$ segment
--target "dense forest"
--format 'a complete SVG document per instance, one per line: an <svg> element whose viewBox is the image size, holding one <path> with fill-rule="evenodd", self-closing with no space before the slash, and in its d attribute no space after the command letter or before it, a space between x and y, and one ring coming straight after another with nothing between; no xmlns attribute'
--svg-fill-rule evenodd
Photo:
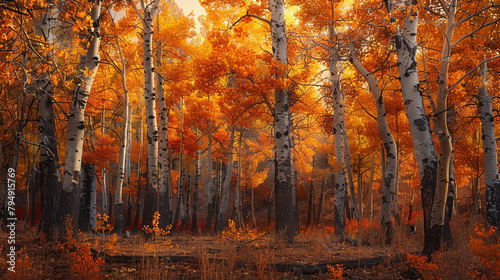
<svg viewBox="0 0 500 280"><path fill-rule="evenodd" d="M497 97L500 84L500 3L493 0L376 0L199 0L206 13L198 18L182 9L172 0L35 0L12 0L0 2L0 184L2 231L2 273L15 279L105 278L113 269L110 264L125 263L135 271L119 272L143 279L242 279L244 273L248 279L299 277L309 270L295 271L291 262L278 262L304 246L327 246L316 254L314 274L323 279L371 276L358 270L391 262L405 263L408 269L393 267L399 278L417 279L439 274L440 279L500 278L500 239L496 228L500 223L500 187L495 123L500 107ZM357 256L359 265L351 265L332 256L361 246L360 252L382 249L387 256L377 260L380 252ZM174 263L171 252L186 242L197 248L189 257ZM70 260L70 264L50 265L42 253L53 258ZM258 257L229 262L241 250ZM126 253L128 247L144 247L141 257ZM189 266L164 270L161 263ZM226 251L228 239L235 245ZM265 246L268 253L255 253ZM391 279L396 274L374 279ZM464 267L453 271L450 266Z"/></svg>

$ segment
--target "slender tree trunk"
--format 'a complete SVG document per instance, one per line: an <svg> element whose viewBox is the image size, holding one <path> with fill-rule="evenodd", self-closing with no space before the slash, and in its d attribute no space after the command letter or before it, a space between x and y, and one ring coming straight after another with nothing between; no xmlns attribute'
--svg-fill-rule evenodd
<svg viewBox="0 0 500 280"><path fill-rule="evenodd" d="M73 93L73 98L68 116L68 136L65 165L63 186L61 194L60 205L58 217L60 219L58 224L62 225L65 219L69 217L72 220L73 228L77 229L79 203L78 190L81 179L81 164L83 149L85 122L85 110L90 93L100 61L99 49L101 39L99 22L101 13L101 0L91 1L92 8L90 15L94 25L89 29L86 41L90 43L85 47L84 54L80 58L80 62L78 68L79 81ZM75 229L74 233L76 236L77 232ZM87 69L91 72L86 71Z"/></svg>
<svg viewBox="0 0 500 280"><path fill-rule="evenodd" d="M222 232L226 223L227 210L229 199L230 183L232 175L233 167L233 161L234 139L234 134L235 130L234 125L231 129L229 146L228 155L228 162L227 169L222 188L222 195L221 204L218 215L215 231L218 234Z"/></svg>
<svg viewBox="0 0 500 280"><path fill-rule="evenodd" d="M448 106L448 71L452 48L452 40L455 27L455 17L457 6L456 0L452 0L449 6L447 15L446 32L443 45L438 82L438 87L436 107L435 125L440 145L440 150L437 168L437 181L435 195L432 206L432 210L430 220L430 230L429 228L430 237L424 245L424 254L429 255L441 250L442 233L445 220L446 202L448 194L450 164L452 152L452 146L450 134L448 128L447 116Z"/></svg>
<svg viewBox="0 0 500 280"><path fill-rule="evenodd" d="M368 214L370 222L374 221L373 220L373 183L374 179L375 163L375 157L373 154L372 159L372 163L370 173L370 181L368 187Z"/></svg>
<svg viewBox="0 0 500 280"><path fill-rule="evenodd" d="M176 210L172 227L172 233L174 232L177 226L178 221L179 217L183 219L185 215L184 212L185 208L184 207L184 179L183 162L184 140L184 118L183 103L183 99L180 106L181 110L181 125L180 129L181 135L181 139L179 159L179 175L177 187L178 187L178 193Z"/></svg>
<svg viewBox="0 0 500 280"><path fill-rule="evenodd" d="M185 208L184 215L182 219L182 225L186 228L188 228L190 223L190 204L191 198L190 200L191 184L192 183L191 176L191 172L189 171L185 173L187 178L185 201Z"/></svg>
<svg viewBox="0 0 500 280"><path fill-rule="evenodd" d="M499 227L500 221L500 184L498 172L497 155L497 147L496 142L494 120L492 108L492 98L488 95L486 85L486 78L487 66L485 61L481 72L482 84L478 98L478 110L481 115L482 133L483 137L482 137L484 156L485 192L486 190L486 211L488 223L493 226Z"/></svg>
<svg viewBox="0 0 500 280"><path fill-rule="evenodd" d="M379 132L384 143L386 158L386 162L383 174L383 179L381 203L381 224L386 236L386 243L392 242L393 226L391 212L392 202L395 192L397 161L397 147L393 136L389 128L387 120L385 107L382 93L378 85L378 81L364 68L358 60L355 55L353 46L351 44L351 60L353 64L360 73L363 76L367 79L370 89L375 99L377 110L377 121Z"/></svg>
<svg viewBox="0 0 500 280"><path fill-rule="evenodd" d="M334 229L335 235L342 239L345 237L344 205L344 201L346 189L344 151L343 134L345 133L343 120L344 118L344 95L340 87L339 62L337 47L330 47L330 67L330 80L332 87L332 93L334 113L334 131L335 153L336 163L343 168L335 172L335 180L334 223ZM332 23L329 27L330 44L334 45L335 31L333 24Z"/></svg>
<svg viewBox="0 0 500 280"><path fill-rule="evenodd" d="M431 236L429 230L430 228L431 210L435 192L437 171L437 157L432 140L429 122L426 114L421 91L419 85L419 81L416 57L417 49L417 32L418 16L416 12L410 11L404 21L402 34L397 28L395 39L398 58L399 73L403 96L405 101L406 113L410 127L413 141L414 151L417 163L421 185L421 192L424 221L424 228L425 244L429 244Z"/></svg>
<svg viewBox="0 0 500 280"><path fill-rule="evenodd" d="M91 229L93 229L97 227L97 223L96 219L97 215L97 180L96 167L93 163L91 166L92 181L90 197L90 214L89 221Z"/></svg>
<svg viewBox="0 0 500 280"><path fill-rule="evenodd" d="M251 210L252 220L253 228L255 228L257 227L256 222L255 214L254 197L254 188L255 187L251 186Z"/></svg>
<svg viewBox="0 0 500 280"><path fill-rule="evenodd" d="M193 197L193 201L192 220L191 229L193 232L197 232L198 207L198 199L199 187L199 183L201 176L201 160L202 154L200 149L198 152L198 157L196 160L196 170L194 186Z"/></svg>
<svg viewBox="0 0 500 280"><path fill-rule="evenodd" d="M363 172L361 171L362 169L362 159L359 153L358 154L358 164L359 162L358 169L358 195L358 221L361 221L363 217Z"/></svg>
<svg viewBox="0 0 500 280"><path fill-rule="evenodd" d="M78 225L79 225L78 229L83 232L87 232L91 230L90 219L91 195L91 191L93 183L94 174L92 173L93 169L91 164L84 164L82 167L82 173L81 192L80 190L81 195L79 205L80 205L79 212L79 218Z"/></svg>
<svg viewBox="0 0 500 280"><path fill-rule="evenodd" d="M114 232L119 234L123 233L125 226L125 210L123 205L122 190L124 181L129 178L125 178L125 172L126 168L125 164L126 158L126 154L128 149L129 121L128 119L129 115L129 96L127 87L126 82L126 62L123 56L119 42L117 39L117 47L119 51L121 59L122 65L122 81L123 89L125 94L124 107L123 120L122 137L122 141L119 153L118 168L118 174L115 187L115 219Z"/></svg>
<svg viewBox="0 0 500 280"><path fill-rule="evenodd" d="M321 222L322 212L324 208L324 198L325 194L324 192L325 190L326 180L325 180L322 185L320 194L317 212L316 221L316 225L319 225Z"/></svg>
<svg viewBox="0 0 500 280"><path fill-rule="evenodd" d="M345 148L346 159L345 160L349 184L350 202L350 210L353 214L355 218L359 221L360 219L358 212L358 210L355 193L354 186L353 176L352 174L351 159L350 152L348 139L346 133L343 133L343 137ZM345 120L344 118L344 122L345 124Z"/></svg>
<svg viewBox="0 0 500 280"><path fill-rule="evenodd" d="M240 127L240 135L238 145L238 162L237 179L237 183L235 197L235 203L234 207L236 215L236 220L238 227L243 228L244 228L242 212L240 197L241 198L240 186L241 184L241 177L242 159L241 161L242 155L243 134L244 130Z"/></svg>
<svg viewBox="0 0 500 280"><path fill-rule="evenodd" d="M311 179L310 184L308 203L308 211L307 218L306 227L309 227L313 221L312 217L314 212L313 211L313 200L314 198L313 193L314 189L313 180L312 181Z"/></svg>
<svg viewBox="0 0 500 280"><path fill-rule="evenodd" d="M290 214L294 212L291 177L290 124L289 93L287 88L276 87L274 91L275 102L274 109L274 160L275 170L274 181L275 189L276 233L284 236L287 242L292 242L295 234L295 216ZM282 0L269 0L269 8L271 12L271 30L273 58L278 61L281 69L285 71L284 75L280 77L275 77L282 82L287 75L287 45L284 4Z"/></svg>
<svg viewBox="0 0 500 280"><path fill-rule="evenodd" d="M163 87L164 81L164 76L157 71L156 72L156 77L158 101L159 117L159 134L160 138L159 147L159 163L160 175L161 175L159 183L159 209L160 219L159 224L160 228L164 228L172 224L172 215L171 186L170 159L168 143L168 120L169 110L166 105L165 94ZM162 66L162 58L163 52L162 41L159 40L157 50L157 67ZM157 19L157 27L159 33L160 31L159 16Z"/></svg>
<svg viewBox="0 0 500 280"><path fill-rule="evenodd" d="M44 79L45 83L39 87L40 92L37 95L39 100L38 111L38 134L40 146L40 158L39 156L41 194L42 208L41 222L42 232L46 234L49 240L53 240L56 236L56 232L58 227L57 220L57 214L62 187L61 177L58 166L58 157L57 144L55 132L55 125L53 109L52 88L50 81L50 76Z"/></svg>
<svg viewBox="0 0 500 280"><path fill-rule="evenodd" d="M140 113L139 132L139 146L140 144L137 166L137 173L138 181L137 185L136 206L136 211L133 228L135 230L140 231L139 225L139 221L141 216L141 197L142 187L141 180L142 176L141 171L142 156L143 146L143 130L142 109ZM142 106L142 101L141 104Z"/></svg>
<svg viewBox="0 0 500 280"><path fill-rule="evenodd" d="M133 1L131 1L136 12L143 24L143 59L145 83L144 92L145 108L146 112L147 134L148 144L147 155L147 179L146 194L144 208L144 218L143 223L152 227L153 216L155 211L157 211L158 195L158 180L159 176L158 169L158 131L156 105L156 99L153 58L153 43L154 19L158 10L160 0L154 0L154 2L148 3L145 7L143 1L141 1L143 14L139 12Z"/></svg>
<svg viewBox="0 0 500 280"><path fill-rule="evenodd" d="M212 151L212 124L211 119L208 128L208 132L207 139L208 137L207 152L208 170L206 187L208 192L207 218L206 221L206 232L212 232L212 226L215 204L216 204L215 187L213 183L214 178L212 172L213 172ZM210 105L210 96L208 99Z"/></svg>

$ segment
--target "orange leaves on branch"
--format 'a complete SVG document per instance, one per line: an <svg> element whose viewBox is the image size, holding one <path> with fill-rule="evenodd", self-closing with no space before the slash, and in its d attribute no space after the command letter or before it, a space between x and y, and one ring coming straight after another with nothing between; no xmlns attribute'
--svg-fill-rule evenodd
<svg viewBox="0 0 500 280"><path fill-rule="evenodd" d="M107 167L109 168L108 162L116 162L118 159L119 146L115 143L116 139L113 138L106 134L101 136L95 145L95 149L91 151L85 150L83 154L82 161L85 163L95 164L97 168Z"/></svg>

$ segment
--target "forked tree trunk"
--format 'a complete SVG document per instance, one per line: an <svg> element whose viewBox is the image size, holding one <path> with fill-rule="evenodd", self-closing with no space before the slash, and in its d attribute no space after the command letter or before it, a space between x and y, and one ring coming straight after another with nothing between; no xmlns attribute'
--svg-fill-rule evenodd
<svg viewBox="0 0 500 280"><path fill-rule="evenodd" d="M227 211L229 199L230 183L232 175L233 167L233 162L234 140L234 134L235 130L234 125L231 129L228 154L227 156L228 158L228 163L227 168L226 175L223 182L221 204L218 215L215 231L218 234L222 232L227 221L226 222Z"/></svg>
<svg viewBox="0 0 500 280"><path fill-rule="evenodd" d="M392 201L395 191L396 172L397 164L397 147L393 136L388 125L383 97L377 81L375 77L369 73L359 61L355 55L354 50L354 46L351 45L351 61L361 75L366 78L376 103L377 113L377 122L380 135L384 143L386 158L386 164L384 168L381 203L381 224L386 236L386 243L390 243L392 241L393 229L392 217L391 213Z"/></svg>
<svg viewBox="0 0 500 280"><path fill-rule="evenodd" d="M287 88L277 87L274 91L275 102L274 109L274 161L275 171L274 180L275 190L276 232L279 236L283 234L287 242L292 242L295 234L295 215L290 215L294 212L291 179L291 163L290 140L290 123L289 92ZM271 32L273 56L274 60L278 61L280 66L285 72L284 76L287 76L287 43L284 5L282 0L271 0L268 2L271 15ZM275 77L280 81L284 81L284 77Z"/></svg>
<svg viewBox="0 0 500 280"><path fill-rule="evenodd" d="M59 220L58 224L62 225L67 218L72 219L73 228L77 229L79 204L78 189L81 182L81 168L84 138L85 122L85 110L90 93L100 61L99 47L101 39L99 21L101 13L101 0L90 1L92 8L90 14L93 25L88 32L86 41L90 43L85 46L84 54L80 58L80 62L78 66L79 82L73 92L73 98L68 116L68 136L65 165L63 187L61 196L59 212L58 216ZM75 235L78 230L74 230Z"/></svg>
<svg viewBox="0 0 500 280"><path fill-rule="evenodd" d="M486 85L486 76L487 66L485 62L481 72L482 82L478 98L478 110L481 115L482 132L483 136L482 138L484 155L484 168L485 180L486 202L486 212L488 221L490 225L499 227L500 221L500 184L498 172L496 139L495 134L494 119L492 109L492 98L488 95Z"/></svg>
<svg viewBox="0 0 500 280"><path fill-rule="evenodd" d="M437 163L437 155L432 141L430 127L423 102L422 93L419 86L419 81L416 57L417 49L417 33L418 17L416 12L410 11L404 21L402 34L397 28L395 40L398 57L399 74L402 90L403 98L405 102L406 112L413 141L414 151L418 168L421 185L421 192L424 221L424 228L425 244L429 244L430 238L429 232L431 211L436 185Z"/></svg>

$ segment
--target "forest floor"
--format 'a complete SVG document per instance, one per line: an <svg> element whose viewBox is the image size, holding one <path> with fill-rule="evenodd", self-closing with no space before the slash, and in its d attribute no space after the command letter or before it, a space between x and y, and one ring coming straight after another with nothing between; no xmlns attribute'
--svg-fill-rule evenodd
<svg viewBox="0 0 500 280"><path fill-rule="evenodd" d="M30 232L16 236L16 273L8 272L5 259L8 252L6 242L2 242L1 251L0 278L11 279L212 279L470 279L481 276L486 278L485 272L487 267L482 266L480 257L472 255L470 241L465 242L463 238L471 229L464 230L456 239L454 249L442 253L434 258L432 263L426 262L424 257L419 256L422 246L422 234L409 233L402 229L396 230L392 244L385 245L382 237L375 231L367 229L356 231L356 239L349 238L341 242L326 228L313 228L301 233L292 245L286 244L268 232L246 231L238 230L233 227L217 236L192 235L188 232L178 232L173 236L158 234L148 240L141 234L133 234L128 237L120 237L116 235L90 234L80 234L78 239L71 239L61 243L48 242ZM2 232L0 240L7 240L7 235ZM495 272L500 254L493 264Z"/></svg>

